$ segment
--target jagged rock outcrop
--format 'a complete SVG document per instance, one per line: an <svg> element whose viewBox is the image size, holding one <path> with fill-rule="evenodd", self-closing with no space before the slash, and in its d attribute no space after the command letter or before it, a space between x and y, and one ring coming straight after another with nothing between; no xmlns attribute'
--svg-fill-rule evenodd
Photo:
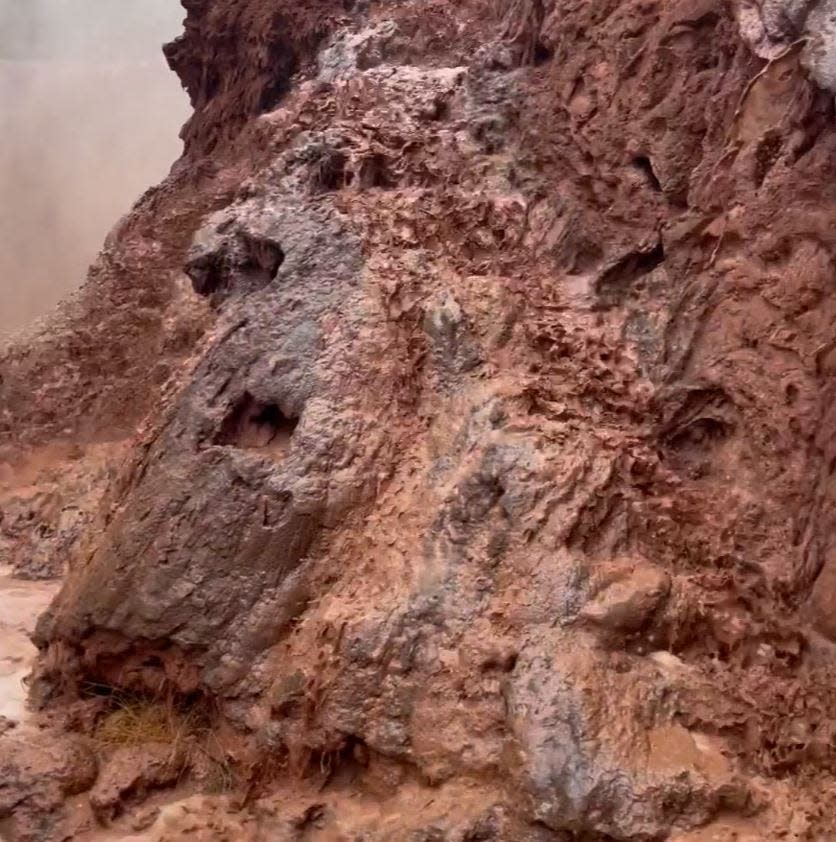
<svg viewBox="0 0 836 842"><path fill-rule="evenodd" d="M374 839L661 839L731 814L770 837L790 827L824 838L834 831L829 812L814 807L834 773L832 694L833 366L835 225L830 197L836 148L833 95L809 79L792 48L758 60L745 40L755 19L773 41L772 5L742 11L722 1L542 0L274 5L243 1L188 4L187 34L167 51L197 106L186 132L186 156L157 200L179 214L185 195L197 196L150 265L189 276L196 299L163 296L143 334L165 343L166 323L191 325L193 340L165 358L173 378L162 392L142 374L141 402L150 415L37 637L44 656L39 685L67 693L85 683L211 703L243 736L251 769L284 768L269 784L278 792L296 772L322 773L329 793L299 827L365 831ZM339 814L340 794L362 786L401 818L400 826ZM139 296L144 257L131 251L149 209L141 202L112 238L110 255L131 254ZM430 791L439 802L421 826L399 813L405 793ZM139 357L120 379L112 368L93 377L126 394ZM209 186L194 174L218 160L226 167ZM25 353L17 349L3 363L14 385ZM109 398L90 412L103 419L121 404ZM35 361L24 370L52 383Z"/></svg>

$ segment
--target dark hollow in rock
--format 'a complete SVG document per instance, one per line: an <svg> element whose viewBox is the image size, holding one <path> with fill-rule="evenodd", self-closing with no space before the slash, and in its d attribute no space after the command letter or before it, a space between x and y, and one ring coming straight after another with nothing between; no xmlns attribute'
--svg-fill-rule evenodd
<svg viewBox="0 0 836 842"><path fill-rule="evenodd" d="M284 260L284 254L280 246L271 240L254 237L241 234L239 238L243 247L244 258L242 268L251 278L262 281L264 286L276 278L278 271Z"/></svg>
<svg viewBox="0 0 836 842"><path fill-rule="evenodd" d="M771 170L781 157L783 146L783 138L776 130L769 130L763 137L758 144L755 155L754 170L754 183L756 187L760 188Z"/></svg>
<svg viewBox="0 0 836 842"><path fill-rule="evenodd" d="M693 387L681 396L681 403L664 426L663 438L665 459L676 470L696 479L715 470L724 470L726 463L721 450L723 444L734 436L738 425L738 412L733 402L725 390L718 386Z"/></svg>
<svg viewBox="0 0 836 842"><path fill-rule="evenodd" d="M276 278L285 256L279 244L269 239L238 232L232 239L217 247L199 254L188 261L185 270L196 293L205 297L232 292L250 292L265 287Z"/></svg>
<svg viewBox="0 0 836 842"><path fill-rule="evenodd" d="M347 173L348 158L344 153L338 150L330 150L325 153L312 165L311 174L311 185L313 193L322 193L336 191L349 184L351 179L351 174Z"/></svg>
<svg viewBox="0 0 836 842"><path fill-rule="evenodd" d="M257 401L250 393L245 393L234 405L224 421L214 443L218 445L285 453L289 450L293 434L298 424L299 419L286 416L275 403L264 403Z"/></svg>
<svg viewBox="0 0 836 842"><path fill-rule="evenodd" d="M549 62L553 57L555 51L546 45L542 41L538 41L534 49L533 56L533 62L535 66L539 66Z"/></svg>
<svg viewBox="0 0 836 842"><path fill-rule="evenodd" d="M261 112L268 111L276 107L290 88L290 80L299 67L299 57L288 39L277 39L268 46L268 57L261 83L263 87L259 96L257 110ZM277 14L274 19L273 26L275 32L287 31L288 27L282 15Z"/></svg>
<svg viewBox="0 0 836 842"><path fill-rule="evenodd" d="M737 412L732 400L723 388L713 385L708 386L695 386L684 391L680 398L679 406L675 408L664 425L663 436L668 445L674 446L689 439L689 430L697 429L709 435L698 434L690 438L705 439L715 439L723 437L734 429Z"/></svg>
<svg viewBox="0 0 836 842"><path fill-rule="evenodd" d="M372 154L361 161L359 172L359 184L361 189L379 188L384 189L393 189L396 185L396 180L389 170L389 163L384 155L378 154Z"/></svg>
<svg viewBox="0 0 836 842"><path fill-rule="evenodd" d="M650 187L656 192L662 192L662 187L658 177L655 172L650 158L641 154L633 159L633 163L634 167L642 172L645 176Z"/></svg>
<svg viewBox="0 0 836 842"><path fill-rule="evenodd" d="M596 284L596 290L603 308L619 306L628 295L639 279L650 273L661 265L665 259L664 247L660 241L647 250L631 252L603 273Z"/></svg>

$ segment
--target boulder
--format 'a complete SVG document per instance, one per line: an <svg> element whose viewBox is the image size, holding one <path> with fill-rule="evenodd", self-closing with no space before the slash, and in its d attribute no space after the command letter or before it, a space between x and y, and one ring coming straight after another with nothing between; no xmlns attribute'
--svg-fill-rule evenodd
<svg viewBox="0 0 836 842"><path fill-rule="evenodd" d="M154 790L175 785L184 772L185 766L182 751L170 744L150 743L144 745L119 747L104 761L101 773L90 794L90 802L95 814L100 821L107 822L117 817L124 809L126 802L138 803Z"/></svg>

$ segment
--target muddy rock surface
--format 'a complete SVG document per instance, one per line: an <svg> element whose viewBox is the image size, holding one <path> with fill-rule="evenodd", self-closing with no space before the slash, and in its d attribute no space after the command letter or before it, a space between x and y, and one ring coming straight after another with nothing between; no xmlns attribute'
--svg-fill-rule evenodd
<svg viewBox="0 0 836 842"><path fill-rule="evenodd" d="M183 720L191 761L175 779L168 764L120 765L112 747L90 803L115 838L482 840L828 839L834 835L836 494L836 295L836 134L829 3L615 0L492 0L304 3L188 2L184 34L165 53L193 99L183 158L113 231L85 287L55 320L0 355L0 440L18 460L67 440L82 444L95 495L61 475L60 509L83 497L82 515L68 523L37 502L33 520L52 523L44 569L68 569L61 591L37 626L36 698L51 711L86 710L66 727L95 735L110 705L165 705ZM193 789L131 824L137 798L169 785ZM9 546L32 540L17 514L3 515Z"/></svg>
<svg viewBox="0 0 836 842"><path fill-rule="evenodd" d="M141 799L152 790L169 787L177 781L182 771L182 762L178 755L177 748L167 744L150 742L138 749L127 747L115 750L107 760L90 793L90 804L97 818L104 823L116 817L133 798Z"/></svg>
<svg viewBox="0 0 836 842"><path fill-rule="evenodd" d="M39 734L29 732L20 736L8 735L0 736L0 825L12 840L23 842L38 842L43 839L66 838L59 829L66 819L65 802L67 798L87 790L97 778L97 764L95 754L87 741L77 737L59 737L54 733Z"/></svg>

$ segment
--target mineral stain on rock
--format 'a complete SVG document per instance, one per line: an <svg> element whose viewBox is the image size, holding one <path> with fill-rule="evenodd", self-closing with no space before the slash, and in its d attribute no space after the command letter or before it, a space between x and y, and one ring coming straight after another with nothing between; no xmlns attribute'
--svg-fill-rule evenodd
<svg viewBox="0 0 836 842"><path fill-rule="evenodd" d="M98 745L100 765L83 809L110 833L159 840L194 832L208 839L551 840L827 839L834 835L833 625L834 419L834 102L825 76L830 34L823 4L540 0L367 3L188 2L184 33L165 53L193 99L183 158L114 230L79 299L48 332L0 356L0 441L13 452L81 440L71 482L98 464L101 494L87 497L61 551L67 575L34 633L40 656L31 686L46 720ZM72 821L59 785L42 810L45 837L65 838ZM9 541L31 539L17 517ZM105 472L93 454L109 444Z"/></svg>

